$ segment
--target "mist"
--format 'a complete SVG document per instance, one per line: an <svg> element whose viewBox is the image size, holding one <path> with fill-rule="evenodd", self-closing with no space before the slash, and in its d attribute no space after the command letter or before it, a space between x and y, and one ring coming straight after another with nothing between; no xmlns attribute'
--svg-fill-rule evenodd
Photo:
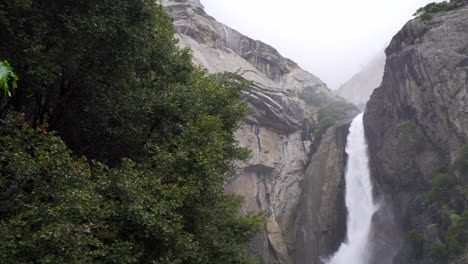
<svg viewBox="0 0 468 264"><path fill-rule="evenodd" d="M301 67L314 74L327 84L329 88L336 89L350 78L387 46L391 39L406 22L412 18L412 14L420 7L435 1L427 0L357 0L353 1L343 0L328 1L318 0L291 0L287 1L273 0L201 0L207 13L219 21L247 36L266 43L274 47L284 56L298 63Z"/></svg>

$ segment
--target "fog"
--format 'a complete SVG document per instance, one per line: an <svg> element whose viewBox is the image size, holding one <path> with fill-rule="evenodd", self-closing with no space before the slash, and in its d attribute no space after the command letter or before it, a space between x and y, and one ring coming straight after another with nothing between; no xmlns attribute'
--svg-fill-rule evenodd
<svg viewBox="0 0 468 264"><path fill-rule="evenodd" d="M434 1L428 0L336 0L330 1L320 0L201 0L207 13L228 26L254 39L263 41L277 49L282 55L295 61L302 67L322 79L330 88L335 89L345 82L388 44L391 39L419 7Z"/></svg>

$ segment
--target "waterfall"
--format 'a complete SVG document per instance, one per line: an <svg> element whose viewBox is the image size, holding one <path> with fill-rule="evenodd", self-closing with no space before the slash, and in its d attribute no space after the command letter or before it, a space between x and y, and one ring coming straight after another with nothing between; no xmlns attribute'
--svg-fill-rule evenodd
<svg viewBox="0 0 468 264"><path fill-rule="evenodd" d="M345 200L348 213L347 218L347 230L346 239L341 245L338 250L332 257L324 262L328 264L367 264L369 261L369 247L368 242L372 216L377 209L372 197L372 188L368 164L368 160L367 145L364 132L363 117L362 112L352 121L347 139L346 152L348 156L345 178L346 182Z"/></svg>
<svg viewBox="0 0 468 264"><path fill-rule="evenodd" d="M229 43L229 35L227 27L223 24L223 28L225 36L225 46L228 47Z"/></svg>

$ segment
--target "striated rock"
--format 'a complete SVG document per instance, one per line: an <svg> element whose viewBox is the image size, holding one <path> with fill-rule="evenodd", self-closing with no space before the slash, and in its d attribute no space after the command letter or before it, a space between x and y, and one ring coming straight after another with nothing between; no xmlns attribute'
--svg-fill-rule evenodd
<svg viewBox="0 0 468 264"><path fill-rule="evenodd" d="M341 196L332 192L341 191L342 163L342 155L338 147L345 147L340 144L333 147L321 146L319 153L328 152L310 160L313 150L319 146L313 133L317 117L317 109L322 105L306 104L302 98L305 93L317 94L325 98L328 103L338 100L319 78L300 68L295 62L283 57L273 48L262 42L251 39L220 23L205 13L199 1L169 0L161 0L162 5L173 19L178 38L182 47L189 47L192 51L194 62L212 73L227 71L240 73L245 78L254 82L253 91L243 94L243 99L249 103L252 112L235 133L240 145L252 149L251 160L241 165L239 170L226 187L226 191L242 195L246 201L240 213L264 210L268 218L265 230L252 244L252 252L266 263L311 263L305 257L295 262L296 240L296 233L314 234L313 239L301 239L300 245L303 251L313 246L315 239L319 239L320 249L315 250L312 259L318 260L320 254L328 254L330 245L337 245L335 230L339 220L327 222L325 218L332 217L337 209L336 200ZM302 209L310 205L304 199L313 199L316 195L307 191L304 196L301 190L315 188L317 180L324 189L318 196L327 196L310 208L297 220L300 203ZM316 171L311 164L319 163L326 159L329 167L335 170L319 175L324 169ZM323 137L323 142L332 142L334 134ZM316 225L310 225L311 217ZM337 161L340 165L336 166L332 163Z"/></svg>
<svg viewBox="0 0 468 264"><path fill-rule="evenodd" d="M385 63L385 55L382 50L382 53L380 53L376 56L374 58L349 80L339 87L334 93L338 95L359 107L359 108L363 110L373 91L373 90L379 86L382 80Z"/></svg>
<svg viewBox="0 0 468 264"><path fill-rule="evenodd" d="M371 171L375 187L375 193L382 206L374 219L373 240L376 263L448 263L448 259L455 258L455 253L450 253L444 258L435 258L431 252L431 246L438 240L444 241L444 233L451 224L441 212L442 203L430 201L427 196L435 176L442 172L454 176L462 186L467 184L468 179L467 175L456 169L454 163L464 144L468 144L468 6L464 5L452 11L434 15L430 20L415 19L407 23L399 33L395 36L386 50L387 58L382 85L374 91L366 107L364 119L370 154ZM460 214L467 205L467 198L462 195L448 199L445 203L446 208ZM407 233L413 230L420 233L424 238L417 251L408 247ZM459 186L450 191L455 194L459 192Z"/></svg>

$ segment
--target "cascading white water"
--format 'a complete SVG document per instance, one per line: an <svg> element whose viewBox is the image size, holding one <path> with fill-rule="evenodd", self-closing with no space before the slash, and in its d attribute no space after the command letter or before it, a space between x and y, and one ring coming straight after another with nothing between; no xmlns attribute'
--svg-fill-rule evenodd
<svg viewBox="0 0 468 264"><path fill-rule="evenodd" d="M365 138L363 120L363 114L361 113L352 121L347 139L346 151L348 158L345 176L346 184L345 197L345 201L348 212L347 219L347 236L345 242L342 243L338 250L332 257L324 262L328 264L367 264L369 261L369 250L368 243L371 224L371 218L378 206L374 204L372 196L372 188L369 171L368 162L367 144Z"/></svg>

